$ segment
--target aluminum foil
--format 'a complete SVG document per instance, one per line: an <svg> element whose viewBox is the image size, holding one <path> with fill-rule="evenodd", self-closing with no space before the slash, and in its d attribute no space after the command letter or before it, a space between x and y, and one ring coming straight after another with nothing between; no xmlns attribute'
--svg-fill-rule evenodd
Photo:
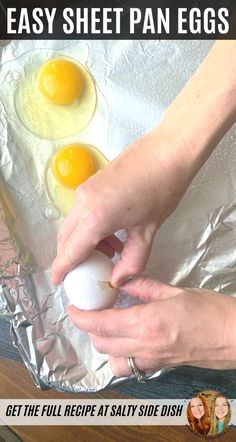
<svg viewBox="0 0 236 442"><path fill-rule="evenodd" d="M203 41L124 41L61 42L20 41L14 42L1 50L0 85L0 163L1 167L0 184L0 313L9 317L13 339L37 386L44 388L52 387L63 391L78 392L96 391L127 379L117 379L113 377L106 356L97 353L91 344L86 333L81 332L72 325L65 312L68 301L62 286L55 288L50 281L50 264L55 254L56 234L62 218L45 192L43 179L44 159L31 155L27 156L31 146L45 147L49 155L52 148L51 143L36 137L23 126L16 114L14 104L14 93L24 71L24 61L39 54L49 56L53 51L78 57L91 70L98 88L98 104L94 119L80 135L80 140L96 145L111 160L131 142L157 124L166 108L183 86L209 50L213 42ZM236 169L235 148L236 132L234 126L223 140L193 182L173 215L166 221L157 234L145 273L170 283L186 286L208 287L232 295L236 292L235 272L236 262L235 241L236 221L235 173ZM128 297L119 295L118 307L130 305L131 301ZM161 370L149 377L157 377L165 371ZM69 141L75 138L71 137L63 141Z"/></svg>

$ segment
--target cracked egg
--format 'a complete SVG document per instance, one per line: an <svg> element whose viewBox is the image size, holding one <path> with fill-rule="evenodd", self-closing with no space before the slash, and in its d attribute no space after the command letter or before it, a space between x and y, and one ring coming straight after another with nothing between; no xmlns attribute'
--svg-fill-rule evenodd
<svg viewBox="0 0 236 442"><path fill-rule="evenodd" d="M108 164L108 161L104 155L94 146L80 143L64 146L55 151L47 166L45 179L48 196L64 216L73 205L75 198L75 192L76 188L99 170Z"/></svg>
<svg viewBox="0 0 236 442"><path fill-rule="evenodd" d="M73 58L64 56L50 59L43 63L34 63L28 64L22 77L16 92L15 99L15 105L17 113L24 126L34 134L42 138L53 140L73 135L83 130L89 123L95 111L97 98L96 87L93 79L90 73L83 65Z"/></svg>

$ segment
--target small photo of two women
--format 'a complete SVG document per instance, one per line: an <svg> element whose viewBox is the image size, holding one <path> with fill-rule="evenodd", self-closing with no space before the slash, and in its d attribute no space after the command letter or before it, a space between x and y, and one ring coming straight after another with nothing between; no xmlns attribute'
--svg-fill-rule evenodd
<svg viewBox="0 0 236 442"><path fill-rule="evenodd" d="M226 430L230 423L231 419L231 409L229 401L222 392L214 391L203 391L193 396L188 404L187 411L187 416L190 428L193 432L197 432L199 435L210 436L215 436L221 433Z"/></svg>

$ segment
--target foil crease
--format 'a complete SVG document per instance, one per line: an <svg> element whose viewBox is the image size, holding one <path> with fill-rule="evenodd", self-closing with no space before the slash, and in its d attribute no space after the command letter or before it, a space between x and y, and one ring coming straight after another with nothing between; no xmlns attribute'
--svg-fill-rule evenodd
<svg viewBox="0 0 236 442"><path fill-rule="evenodd" d="M68 301L62 286L54 287L50 281L50 265L55 253L57 227L57 220L49 220L45 215L41 196L36 190L20 148L23 139L31 137L19 124L4 93L0 92L0 257L0 314L9 317L13 342L17 347L36 385L40 388L53 388L70 392L93 392L126 380L128 378L117 379L112 375L106 356L97 353L86 334L75 328L65 313ZM236 131L234 126L224 138L211 157L194 180L175 212L162 226L156 236L146 273L163 281L182 286L211 288L229 295L236 294L236 280L235 276L236 260L235 244L236 240L236 174L235 147ZM168 105L198 66L213 42L189 41L139 41L131 42L96 41L87 43L89 50L88 63L98 85L108 103L109 118L105 115L104 106L100 121L109 120L108 135L104 127L101 134L103 153L111 160L127 145L156 124ZM5 72L8 61L17 62L17 58L28 51L41 48L42 42L32 41L12 43L0 51L0 76ZM44 42L44 49L63 49L64 42ZM120 294L117 307L132 305L128 297ZM157 377L164 373L165 369L149 375L146 379ZM71 48L76 43L66 42ZM88 126L87 139L90 135Z"/></svg>

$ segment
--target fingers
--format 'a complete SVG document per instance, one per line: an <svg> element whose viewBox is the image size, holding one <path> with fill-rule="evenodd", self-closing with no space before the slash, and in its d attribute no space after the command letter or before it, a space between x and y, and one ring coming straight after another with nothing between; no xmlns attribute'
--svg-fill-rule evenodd
<svg viewBox="0 0 236 442"><path fill-rule="evenodd" d="M146 232L131 231L127 233L129 234L119 261L115 266L112 273L111 282L115 287L119 287L124 281L128 276L135 275L143 271L146 265L149 256L153 238L153 236Z"/></svg>
<svg viewBox="0 0 236 442"><path fill-rule="evenodd" d="M76 241L75 241L77 233L75 231L74 235L71 235L70 240L63 245L64 237L59 236L58 251L58 256L54 261L52 265L52 282L56 285L60 283L63 279L66 273L70 270L76 265L88 256L91 251L95 248L105 254L111 259L116 253L120 254L123 249L123 243L114 235L108 237L101 241L96 245L95 243L91 243L91 238L90 243L86 244L86 237L83 237L84 241L84 248L82 247L83 243L82 239L78 243L78 247L76 247Z"/></svg>
<svg viewBox="0 0 236 442"><path fill-rule="evenodd" d="M147 276L141 276L143 277L138 277L120 286L120 289L126 294L130 296L137 297L146 303L165 299L170 298L176 296L180 293L180 288L176 287L166 284Z"/></svg>
<svg viewBox="0 0 236 442"><path fill-rule="evenodd" d="M138 340L134 338L112 337L103 337L94 335L90 333L90 337L93 344L96 349L99 353L112 355L115 356L129 357L131 353L136 357L140 354L141 350L139 346Z"/></svg>
<svg viewBox="0 0 236 442"><path fill-rule="evenodd" d="M110 356L109 359L109 363L113 374L117 377L127 376L131 376L132 374L128 364L128 358L126 357L120 357ZM150 361L139 358L135 358L134 361L135 365L139 370L144 372L147 371L154 371L155 369Z"/></svg>
<svg viewBox="0 0 236 442"><path fill-rule="evenodd" d="M67 273L71 270L82 261L86 259L99 242L98 240L91 235L89 231L83 232L81 226L77 226L72 237L65 244L60 250L52 265L51 269L52 273L51 279L53 284L57 285L61 283L66 273Z"/></svg>
<svg viewBox="0 0 236 442"><path fill-rule="evenodd" d="M67 240L68 240L75 229L78 223L78 209L76 205L72 207L63 221L57 236L57 252L59 252L63 247Z"/></svg>
<svg viewBox="0 0 236 442"><path fill-rule="evenodd" d="M141 316L141 312L140 309L145 307L140 305L124 309L111 309L99 311L82 311L71 305L67 307L67 312L75 326L82 330L99 336L135 338L137 331L137 325Z"/></svg>

